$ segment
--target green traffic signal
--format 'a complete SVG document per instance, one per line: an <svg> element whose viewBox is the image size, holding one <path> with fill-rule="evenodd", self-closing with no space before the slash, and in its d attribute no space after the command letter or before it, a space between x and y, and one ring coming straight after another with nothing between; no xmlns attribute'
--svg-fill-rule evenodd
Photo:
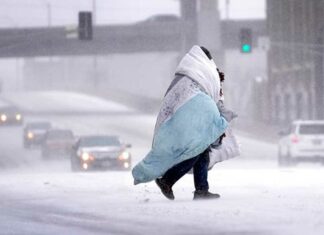
<svg viewBox="0 0 324 235"><path fill-rule="evenodd" d="M253 42L252 29L250 28L241 28L239 32L240 47L241 53L243 53L247 54L252 52L252 40Z"/></svg>
<svg viewBox="0 0 324 235"><path fill-rule="evenodd" d="M247 53L251 52L251 45L247 44L243 44L242 47L242 51L243 53Z"/></svg>

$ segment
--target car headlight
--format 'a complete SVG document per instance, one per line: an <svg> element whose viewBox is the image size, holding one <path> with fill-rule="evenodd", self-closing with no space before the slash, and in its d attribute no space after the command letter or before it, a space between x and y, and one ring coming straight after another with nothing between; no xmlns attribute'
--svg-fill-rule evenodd
<svg viewBox="0 0 324 235"><path fill-rule="evenodd" d="M129 159L130 157L130 153L128 152L124 152L119 156L119 160L124 160L124 161Z"/></svg>
<svg viewBox="0 0 324 235"><path fill-rule="evenodd" d="M89 153L87 152L82 152L81 157L81 158L84 162L96 160L94 159L96 158Z"/></svg>
<svg viewBox="0 0 324 235"><path fill-rule="evenodd" d="M89 167L87 163L83 163L82 166L83 169L85 170L89 169L87 168Z"/></svg>
<svg viewBox="0 0 324 235"><path fill-rule="evenodd" d="M19 121L22 119L22 115L20 114L16 114L16 120Z"/></svg>
<svg viewBox="0 0 324 235"><path fill-rule="evenodd" d="M126 169L130 167L130 164L128 162L124 162L123 166L125 167L123 168L127 168Z"/></svg>
<svg viewBox="0 0 324 235"><path fill-rule="evenodd" d="M30 139L34 138L34 134L32 132L28 132L27 137Z"/></svg>
<svg viewBox="0 0 324 235"><path fill-rule="evenodd" d="M7 120L7 116L4 114L2 114L0 118L1 118L1 121L5 122Z"/></svg>
<svg viewBox="0 0 324 235"><path fill-rule="evenodd" d="M85 152L83 152L81 156L81 157L83 161L87 161L90 160L90 156L89 153Z"/></svg>

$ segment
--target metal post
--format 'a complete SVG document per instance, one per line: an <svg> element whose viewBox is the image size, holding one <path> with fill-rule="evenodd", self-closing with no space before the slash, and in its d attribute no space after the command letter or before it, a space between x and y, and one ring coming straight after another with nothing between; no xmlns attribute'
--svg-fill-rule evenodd
<svg viewBox="0 0 324 235"><path fill-rule="evenodd" d="M228 19L229 21L229 14L230 0L226 0L226 17L225 15L227 21Z"/></svg>
<svg viewBox="0 0 324 235"><path fill-rule="evenodd" d="M197 13L197 0L181 0L181 16L183 24L182 27L183 32L182 33L182 53L186 52L189 49L195 44L197 43Z"/></svg>
<svg viewBox="0 0 324 235"><path fill-rule="evenodd" d="M98 77L98 70L97 72L98 66L97 67L98 62L97 59L97 55L98 54L94 53L92 62L93 68L93 84L95 89L97 89L99 84ZM95 26L97 22L96 21L97 9L97 5L96 0L92 0L92 17L93 29L95 32ZM93 41L92 43L94 43Z"/></svg>
<svg viewBox="0 0 324 235"><path fill-rule="evenodd" d="M51 5L48 1L46 4L47 12L47 19L48 27L51 27L52 25L52 12Z"/></svg>
<svg viewBox="0 0 324 235"><path fill-rule="evenodd" d="M93 20L92 18L93 22L93 25L96 25L97 21L96 23L97 8L96 0L93 0L92 3L92 10Z"/></svg>
<svg viewBox="0 0 324 235"><path fill-rule="evenodd" d="M317 44L322 46L318 46L318 53L316 53L315 60L315 81L314 86L315 84L315 104L316 118L319 119L323 119L324 117L324 98L323 94L324 88L324 77L323 79L324 71L323 65L324 61L323 58L324 54L323 43L324 42L323 38L324 28L322 27L320 31L320 33L317 39Z"/></svg>
<svg viewBox="0 0 324 235"><path fill-rule="evenodd" d="M19 74L19 59L17 56L15 59L15 64L16 76L15 80L16 78L15 86L15 90L17 90L18 92L20 85L19 79L20 81Z"/></svg>

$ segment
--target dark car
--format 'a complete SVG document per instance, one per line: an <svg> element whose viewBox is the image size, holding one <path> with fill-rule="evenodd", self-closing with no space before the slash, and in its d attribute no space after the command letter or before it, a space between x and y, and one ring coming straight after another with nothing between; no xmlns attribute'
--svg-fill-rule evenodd
<svg viewBox="0 0 324 235"><path fill-rule="evenodd" d="M43 159L47 159L60 156L69 156L71 153L72 147L75 141L73 132L71 130L65 129L51 129L46 132L44 139L42 143L42 157Z"/></svg>
<svg viewBox="0 0 324 235"><path fill-rule="evenodd" d="M22 125L23 121L23 116L21 112L17 107L13 106L6 106L0 108L0 125Z"/></svg>
<svg viewBox="0 0 324 235"><path fill-rule="evenodd" d="M23 131L23 140L24 146L25 148L29 148L32 146L39 146L41 145L44 138L45 134L51 127L51 123L47 122L32 122L26 124Z"/></svg>
<svg viewBox="0 0 324 235"><path fill-rule="evenodd" d="M129 170L131 167L131 155L127 149L127 148L132 147L128 144L122 144L117 136L85 136L80 138L73 147L73 150L71 156L71 169L74 171L88 170L95 169L110 169Z"/></svg>
<svg viewBox="0 0 324 235"><path fill-rule="evenodd" d="M141 23L171 23L178 22L182 19L178 16L173 14L157 14L159 15L154 15L148 18Z"/></svg>

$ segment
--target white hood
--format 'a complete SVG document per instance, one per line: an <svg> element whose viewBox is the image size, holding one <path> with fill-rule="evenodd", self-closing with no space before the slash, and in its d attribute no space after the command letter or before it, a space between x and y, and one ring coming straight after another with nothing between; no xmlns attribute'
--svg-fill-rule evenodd
<svg viewBox="0 0 324 235"><path fill-rule="evenodd" d="M199 83L203 87L210 97L212 97L217 103L220 98L220 79L218 74L216 65L213 60L209 59L199 46L195 45L191 49L183 58L177 68L176 72L187 76Z"/></svg>

